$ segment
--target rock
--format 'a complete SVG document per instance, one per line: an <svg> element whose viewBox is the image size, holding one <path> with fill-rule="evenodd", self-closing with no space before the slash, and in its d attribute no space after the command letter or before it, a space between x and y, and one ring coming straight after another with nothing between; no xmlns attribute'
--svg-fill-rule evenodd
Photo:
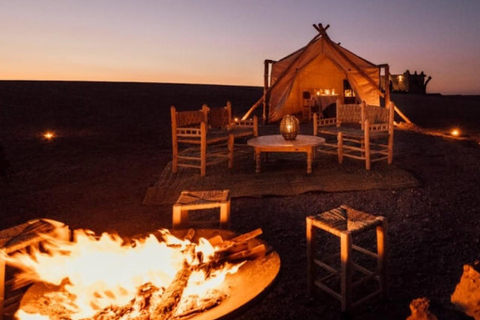
<svg viewBox="0 0 480 320"><path fill-rule="evenodd" d="M424 298L420 298L413 300L410 304L410 309L412 314L405 320L438 320L436 316L432 313L429 311L430 301L426 298L422 297Z"/></svg>
<svg viewBox="0 0 480 320"><path fill-rule="evenodd" d="M479 262L477 261L474 266L468 265L464 265L464 270L459 283L457 285L454 292L451 297L451 302L455 305L461 310L468 315L472 317L477 320L480 320L480 273L475 269L479 267Z"/></svg>

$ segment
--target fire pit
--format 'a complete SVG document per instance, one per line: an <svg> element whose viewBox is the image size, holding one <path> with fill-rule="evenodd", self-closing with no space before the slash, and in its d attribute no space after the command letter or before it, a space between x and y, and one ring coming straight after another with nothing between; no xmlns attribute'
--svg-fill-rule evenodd
<svg viewBox="0 0 480 320"><path fill-rule="evenodd" d="M218 250L222 251L221 259L232 261L240 266L234 274L227 274L221 283L222 293L217 303L210 303L209 307L179 316L173 316L151 315L151 319L193 319L197 320L224 319L236 317L269 292L277 277L280 269L280 256L264 242L255 237L261 233L261 228L238 237L234 232L223 230L201 229L195 231L193 236L192 230L179 230L171 231L172 235L180 239L190 238L191 243L198 243L200 238L208 239L211 244ZM23 298L19 309L21 314L20 319L28 319L32 313L39 313L38 307L46 302L38 302L44 297L62 290L62 286L56 286L42 282L37 282L29 288ZM176 276L172 283L178 280L182 270L177 272ZM116 316L108 315L102 319L116 319ZM171 299L181 299L174 293ZM168 293L172 284L165 291L164 296ZM126 319L137 319L133 316ZM228 250L233 251L225 255Z"/></svg>

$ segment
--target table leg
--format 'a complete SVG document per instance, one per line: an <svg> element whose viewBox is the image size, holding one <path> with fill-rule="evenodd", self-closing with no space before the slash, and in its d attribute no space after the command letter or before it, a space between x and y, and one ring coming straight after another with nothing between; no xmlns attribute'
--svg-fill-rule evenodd
<svg viewBox="0 0 480 320"><path fill-rule="evenodd" d="M256 167L256 171L254 172L259 173L261 172L261 151L257 149L255 149L255 153Z"/></svg>
<svg viewBox="0 0 480 320"><path fill-rule="evenodd" d="M312 148L308 148L307 151L307 174L310 174L312 171L312 160L313 156L312 153Z"/></svg>

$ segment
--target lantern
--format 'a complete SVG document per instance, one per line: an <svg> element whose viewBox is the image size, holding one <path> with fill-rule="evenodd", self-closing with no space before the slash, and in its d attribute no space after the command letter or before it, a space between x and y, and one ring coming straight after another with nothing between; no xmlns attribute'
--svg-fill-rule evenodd
<svg viewBox="0 0 480 320"><path fill-rule="evenodd" d="M451 131L451 135L453 136L457 136L456 137L460 135L460 133L459 129L454 129Z"/></svg>
<svg viewBox="0 0 480 320"><path fill-rule="evenodd" d="M52 140L55 136L55 134L53 132L49 131L45 132L43 135L44 139L48 140Z"/></svg>
<svg viewBox="0 0 480 320"><path fill-rule="evenodd" d="M285 115L287 116L284 116L280 124L280 132L286 141L287 140L295 140L299 130L299 121L295 116L289 115Z"/></svg>

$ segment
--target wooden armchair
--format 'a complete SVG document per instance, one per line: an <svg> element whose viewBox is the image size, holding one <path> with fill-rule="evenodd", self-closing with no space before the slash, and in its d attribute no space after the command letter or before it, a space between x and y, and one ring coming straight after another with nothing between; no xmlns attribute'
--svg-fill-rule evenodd
<svg viewBox="0 0 480 320"><path fill-rule="evenodd" d="M325 135L327 140L325 144L319 148L319 151L328 154L337 154L339 163L343 163L343 158L347 157L361 160L365 160L365 166L367 170L370 170L372 162L387 160L388 164L391 164L393 160L393 138L394 128L393 124L394 112L394 106L392 102L387 108L367 105L365 103L357 104L342 104L337 100L337 114L336 118L321 119L314 113L313 126L314 135Z"/></svg>
<svg viewBox="0 0 480 320"><path fill-rule="evenodd" d="M185 111L177 112L174 106L171 107L172 141L172 152L173 156L172 163L172 172L176 173L179 167L188 167L199 168L201 176L206 176L206 166L215 164L223 160L222 158L228 158L228 167L233 168L233 152L234 138L233 133L229 130L212 128L208 128L207 124L208 118L208 108L205 104L200 111ZM180 154L179 145L189 145L194 148L187 149L193 153L186 153L186 150ZM225 151L223 145L227 147ZM210 160L213 158L217 160Z"/></svg>

